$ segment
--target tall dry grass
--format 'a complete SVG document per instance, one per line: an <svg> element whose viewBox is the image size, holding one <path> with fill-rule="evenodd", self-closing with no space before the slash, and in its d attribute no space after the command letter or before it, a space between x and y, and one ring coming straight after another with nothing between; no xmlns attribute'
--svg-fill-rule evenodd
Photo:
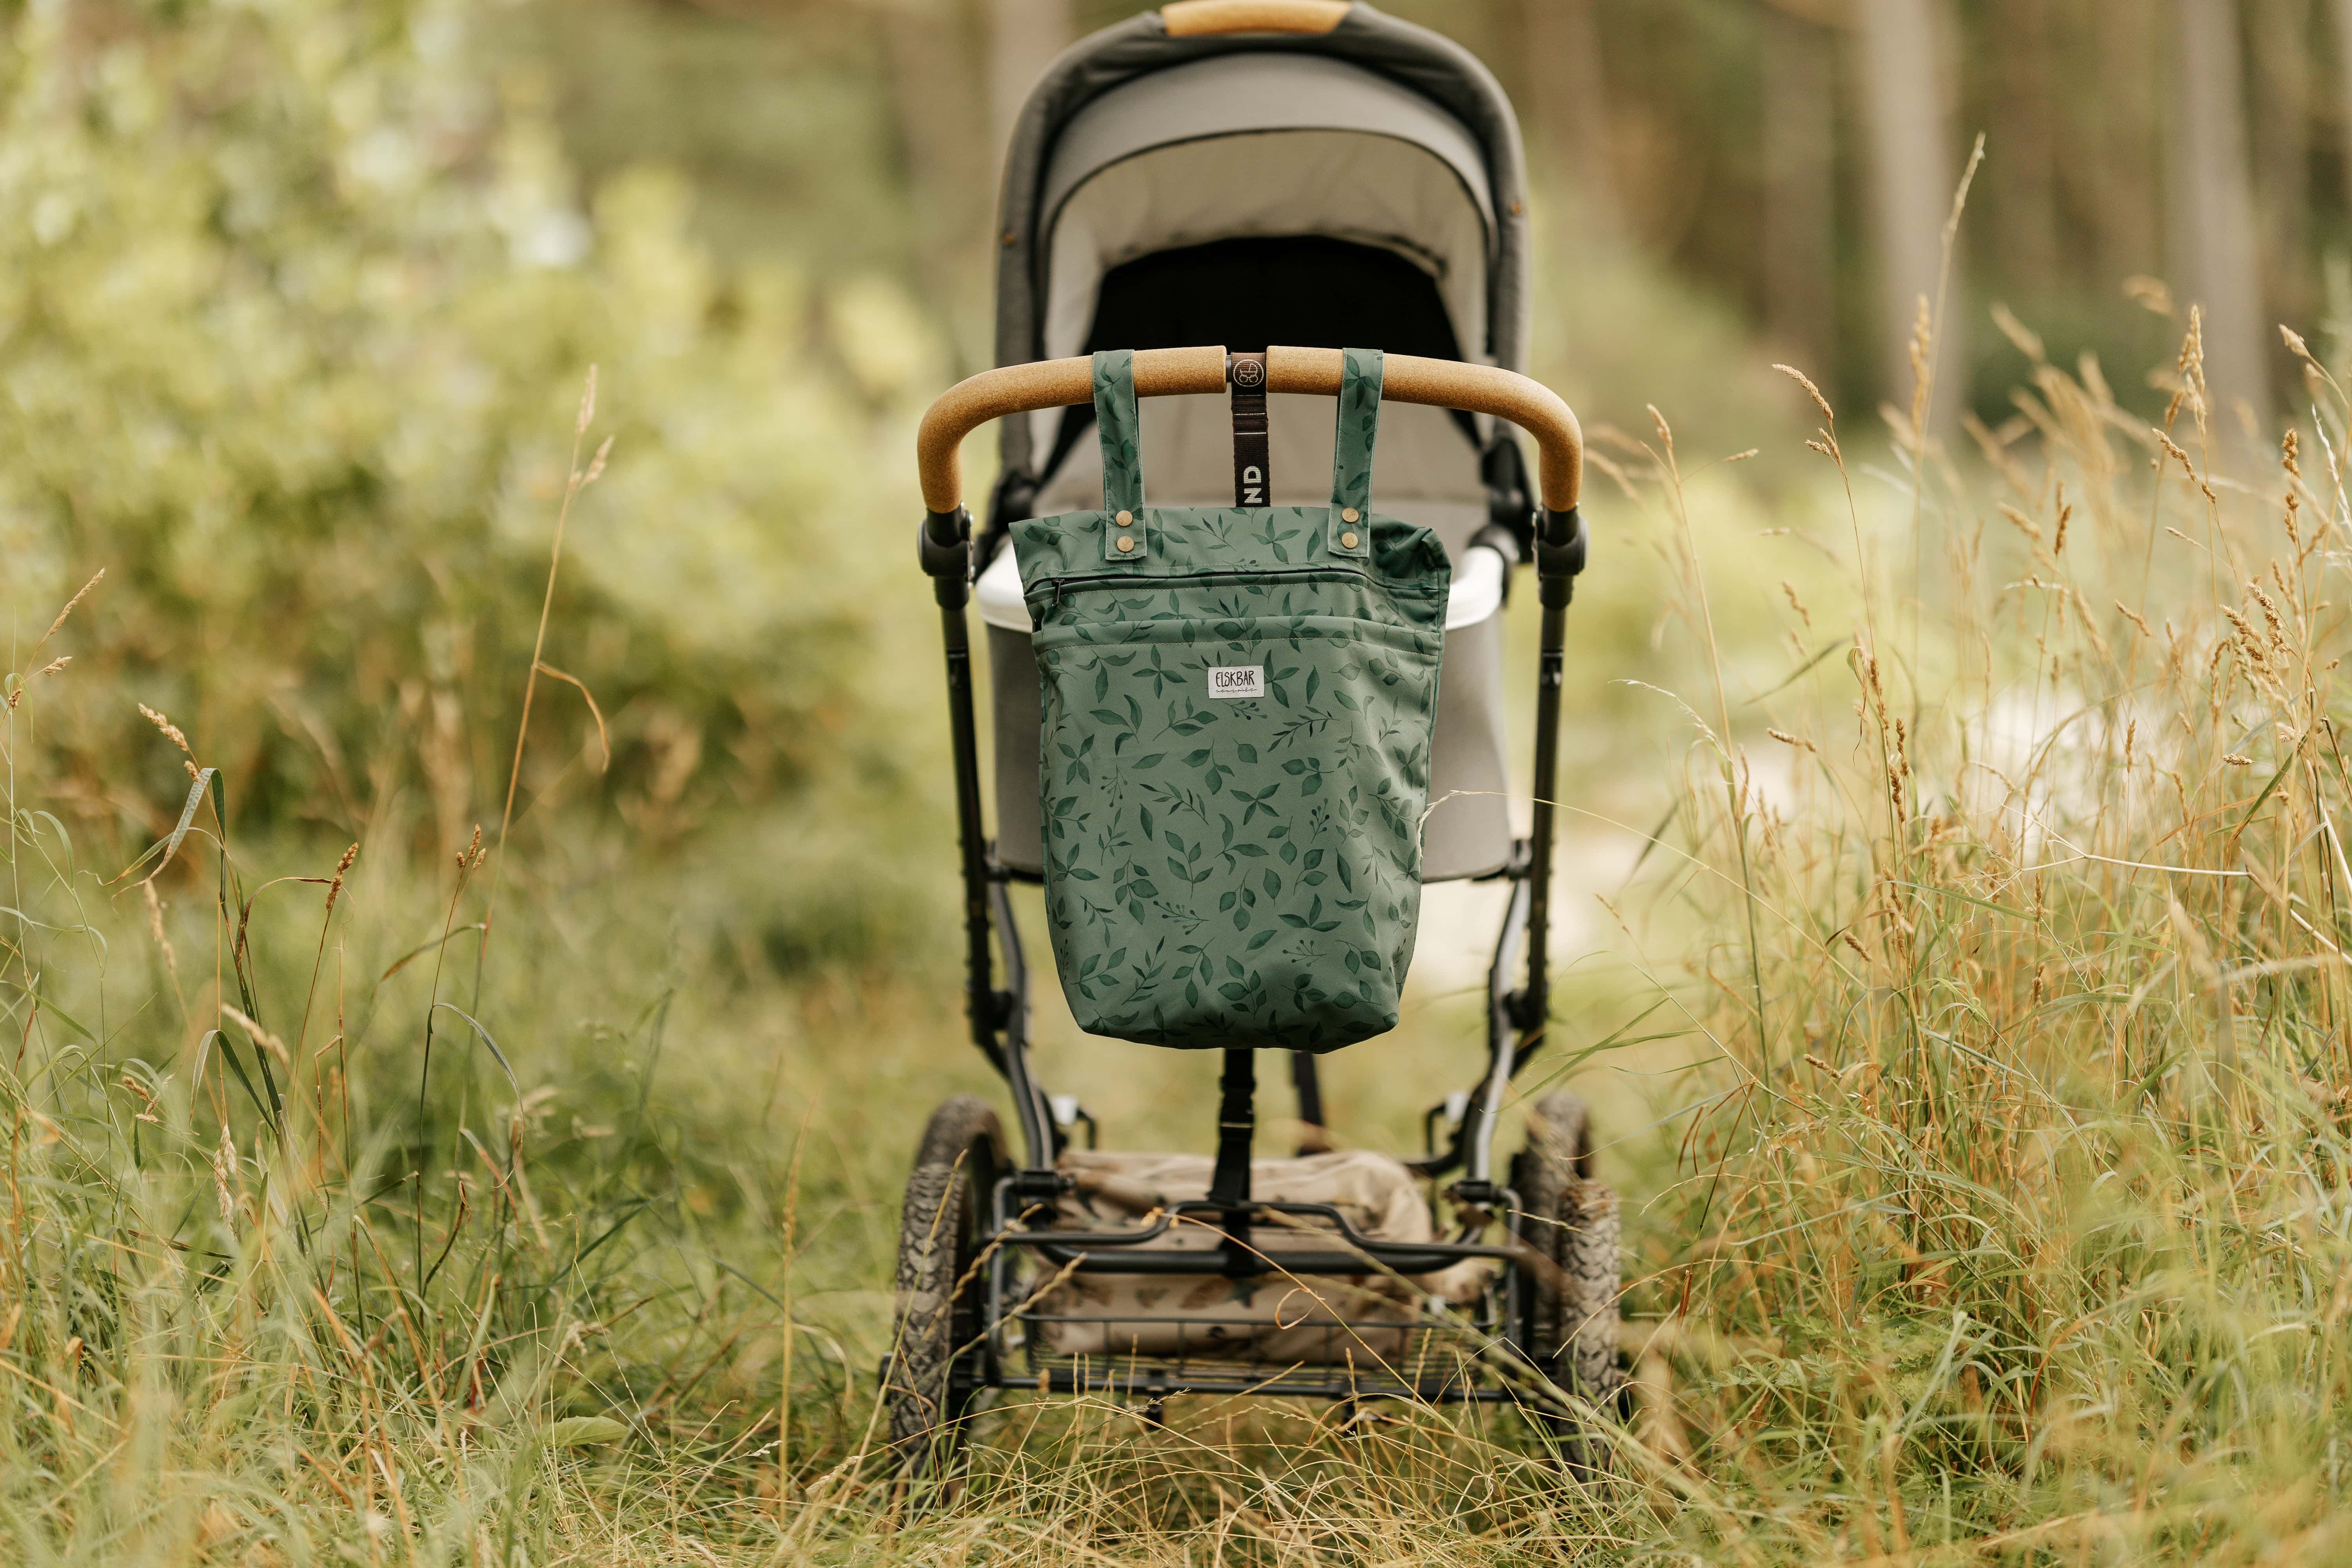
<svg viewBox="0 0 2352 1568"><path fill-rule="evenodd" d="M113 637L103 582L12 665L6 691L5 1196L0 1224L0 1557L29 1563L1083 1563L2323 1561L2339 1557L2347 1390L2346 850L2352 784L2331 715L2344 634L2347 398L2315 355L2311 417L2287 443L2255 445L2206 389L2193 313L2156 424L2131 414L2095 364L2055 365L2011 322L2035 369L2011 423L1955 453L1931 439L1933 312L1918 342L1922 388L1885 444L1861 441L1812 390L1822 485L1769 546L1828 566L1727 574L1722 493L1663 419L1607 456L1602 536L1653 538L1685 650L1672 690L1642 691L1652 732L1676 731L1664 824L1606 910L1619 926L1612 1005L1563 1018L1580 1086L1643 1075L1656 1125L1621 1112L1606 1158L1629 1195L1629 1339L1641 1392L1605 1489L1566 1488L1509 1414L1400 1408L1355 1427L1235 1401L1179 1401L1165 1429L1103 1401L1005 1400L954 1510L911 1513L875 1458L872 1370L886 1332L892 1193L921 1115L946 1091L982 1085L935 964L781 984L745 975L729 942L687 942L677 907L726 888L724 866L614 858L590 831L535 834L483 949L496 832L424 867L393 854L307 859L223 831L235 780L159 715L155 733L193 774L171 835L101 866L45 805L39 731L69 649ZM1787 640L1769 659L1747 633L1769 602Z"/></svg>
<svg viewBox="0 0 2352 1568"><path fill-rule="evenodd" d="M1971 423L1972 463L1926 438L1933 332L1922 304L1922 395L1891 421L1895 470L1872 473L1848 453L1834 410L1794 371L1822 421L1812 445L1851 510L1798 529L1854 567L1850 602L1829 615L1788 592L1792 676L1776 690L1689 693L1679 714L1695 736L1664 879L1703 913L1696 941L1659 957L1662 998L1704 1042L1669 1182L1653 1201L1634 1297L1661 1317L1706 1326L1712 1360L1646 1358L1654 1412L1627 1456L1656 1508L1654 1540L1709 1560L2321 1561L2340 1557L2352 1272L2347 1233L2347 1046L2342 1034L2351 877L2339 833L2352 797L2333 710L2345 651L2346 397L2337 379L2290 332L2314 395L2309 421L2267 453L2210 395L2192 309L2158 425L2126 411L2095 362L2053 365L2028 329L1997 313L2034 369L2003 431ZM1669 538L1694 637L1707 642L1708 563L1690 544L1687 492L1664 419L1625 485ZM1875 490L1909 525L1873 530L1861 497Z"/></svg>

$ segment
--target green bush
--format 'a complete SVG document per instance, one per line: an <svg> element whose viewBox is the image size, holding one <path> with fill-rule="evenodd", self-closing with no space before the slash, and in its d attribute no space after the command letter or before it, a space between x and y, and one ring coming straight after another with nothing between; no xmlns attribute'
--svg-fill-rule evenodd
<svg viewBox="0 0 2352 1568"><path fill-rule="evenodd" d="M838 775L871 789L892 771L857 752L863 701L849 653L870 631L875 574L913 510L903 398L938 380L931 333L903 293L871 279L824 290L782 267L723 271L691 235L686 184L660 166L626 169L582 203L530 76L493 70L478 7L436 0L260 5L205 5L28 8L0 30L0 554L25 645L81 581L108 570L97 607L119 628L58 691L38 740L79 786L67 804L136 836L163 826L175 790L142 805L108 784L129 756L174 767L132 700L168 712L233 779L235 826L317 819L350 837L412 794L431 804L401 831L444 854L499 809L583 376L601 363L603 400L589 442L614 437L614 464L574 510L546 658L587 686L610 722L611 772L578 694L541 682L538 758L524 794L589 783L601 807L665 835L714 800L788 798Z"/></svg>

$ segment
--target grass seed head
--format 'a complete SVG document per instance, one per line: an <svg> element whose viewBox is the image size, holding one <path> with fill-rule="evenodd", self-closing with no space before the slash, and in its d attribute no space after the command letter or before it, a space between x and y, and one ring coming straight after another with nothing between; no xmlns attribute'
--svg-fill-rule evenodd
<svg viewBox="0 0 2352 1568"><path fill-rule="evenodd" d="M1790 364L1775 363L1772 368L1793 380L1805 391L1821 412L1824 419L1833 425L1836 419L1833 409L1817 384L1802 372Z"/></svg>
<svg viewBox="0 0 2352 1568"><path fill-rule="evenodd" d="M235 1212L235 1203L232 1190L237 1161L236 1150L228 1129L225 1125L211 1164L220 1216L224 1224L232 1223Z"/></svg>
<svg viewBox="0 0 2352 1568"><path fill-rule="evenodd" d="M2126 298L2154 314L2169 319L2177 315L2174 300L2168 285L2162 279L2144 275L2134 275L2124 279L2120 289Z"/></svg>
<svg viewBox="0 0 2352 1568"><path fill-rule="evenodd" d="M1809 609L1799 597L1791 583L1783 578L1780 585L1791 607L1808 630L1811 629L1812 623Z"/></svg>
<svg viewBox="0 0 2352 1568"><path fill-rule="evenodd" d="M59 613L36 647L36 651L59 630L81 601L93 591L106 574L106 570L102 567L72 597Z"/></svg>
<svg viewBox="0 0 2352 1568"><path fill-rule="evenodd" d="M166 933L163 922L163 905L155 890L152 877L139 883L146 909L150 932L164 957L167 972L176 984L177 977L175 952Z"/></svg>
<svg viewBox="0 0 2352 1568"><path fill-rule="evenodd" d="M358 855L360 845L355 841L343 853L337 863L328 891L325 907L326 913L331 915L344 883L345 876Z"/></svg>
<svg viewBox="0 0 2352 1568"><path fill-rule="evenodd" d="M138 705L139 711L181 751L193 758L193 752L184 733L163 713L142 703Z"/></svg>

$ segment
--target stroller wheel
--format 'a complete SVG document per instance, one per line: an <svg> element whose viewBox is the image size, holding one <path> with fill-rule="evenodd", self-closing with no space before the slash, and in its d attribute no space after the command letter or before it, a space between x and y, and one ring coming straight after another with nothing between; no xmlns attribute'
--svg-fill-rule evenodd
<svg viewBox="0 0 2352 1568"><path fill-rule="evenodd" d="M1525 1352L1561 1390L1600 1410L1614 1410L1625 1384L1617 1347L1620 1225L1615 1194L1591 1177L1594 1158L1586 1107L1573 1092L1555 1091L1536 1102L1529 1119L1528 1144L1512 1161L1511 1182L1522 1206L1512 1221L1515 1236L1556 1267L1521 1269L1519 1309L1526 1333ZM1547 1410L1538 1414L1570 1473L1590 1477L1606 1469L1606 1445L1575 1416Z"/></svg>
<svg viewBox="0 0 2352 1568"><path fill-rule="evenodd" d="M895 1274L896 1310L883 1390L891 1450L901 1477L917 1485L951 1486L979 1389L969 1371L959 1376L960 1364L975 1357L984 1332L985 1283L979 1266L985 1205L1002 1163L1002 1137L995 1111L977 1097L960 1096L942 1104L928 1123L906 1191Z"/></svg>

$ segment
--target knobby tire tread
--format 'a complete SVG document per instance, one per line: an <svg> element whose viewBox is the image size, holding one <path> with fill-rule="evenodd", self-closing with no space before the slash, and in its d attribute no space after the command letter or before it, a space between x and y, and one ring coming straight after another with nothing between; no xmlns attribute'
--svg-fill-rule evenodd
<svg viewBox="0 0 2352 1568"><path fill-rule="evenodd" d="M1542 1097L1530 1110L1528 1144L1511 1162L1511 1179L1521 1205L1513 1226L1517 1237L1557 1264L1565 1284L1530 1269L1525 1281L1529 1356L1556 1384L1602 1410L1617 1408L1625 1384L1617 1343L1621 1227L1616 1194L1605 1184L1591 1179L1594 1157L1588 1110L1579 1097L1563 1089ZM1590 1477L1606 1472L1606 1446L1575 1417L1547 1413L1541 1416L1570 1473Z"/></svg>
<svg viewBox="0 0 2352 1568"><path fill-rule="evenodd" d="M950 1481L964 1442L969 1397L955 1396L951 1385L956 1356L976 1340L982 1326L980 1299L985 1287L972 1268L978 1254L981 1211L1003 1161L1003 1135L993 1109L975 1096L959 1096L943 1104L927 1124L905 1193L894 1280L896 1312L884 1389L889 1443L901 1476L916 1484Z"/></svg>

